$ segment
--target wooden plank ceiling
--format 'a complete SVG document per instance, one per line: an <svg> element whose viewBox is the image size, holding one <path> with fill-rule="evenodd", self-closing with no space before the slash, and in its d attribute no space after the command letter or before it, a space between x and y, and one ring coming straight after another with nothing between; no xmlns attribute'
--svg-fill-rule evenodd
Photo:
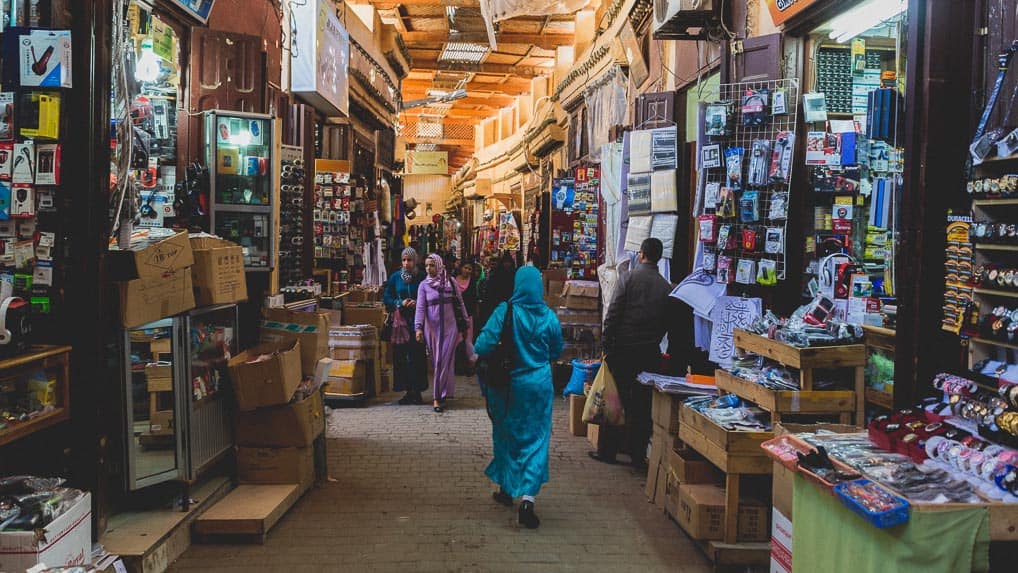
<svg viewBox="0 0 1018 573"><path fill-rule="evenodd" d="M511 105L514 97L530 92L533 77L552 75L556 47L573 45L574 17L570 15L531 16L513 18L496 24L497 52L489 51L486 29L477 0L403 0L397 3L390 0L356 0L372 3L385 21L395 23L412 58L411 71L403 83L403 101L409 102L461 88L467 90L467 97L448 103L410 109L402 114L403 135L407 142L421 149L443 149L449 151L450 171L456 171L471 158L474 152L474 128L480 121L497 115L501 109Z"/></svg>

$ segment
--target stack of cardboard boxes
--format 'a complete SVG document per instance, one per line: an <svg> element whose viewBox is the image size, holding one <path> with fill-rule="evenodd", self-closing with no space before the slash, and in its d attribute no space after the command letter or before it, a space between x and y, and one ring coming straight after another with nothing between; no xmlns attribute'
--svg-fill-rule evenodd
<svg viewBox="0 0 1018 573"><path fill-rule="evenodd" d="M725 496L724 474L705 458L678 440L679 420L679 409L684 396L665 393L654 388L652 402L653 431L646 492L648 499L674 519L693 540L721 540L724 534ZM766 506L749 496L742 496L739 511L739 541L767 541L769 534Z"/></svg>
<svg viewBox="0 0 1018 573"><path fill-rule="evenodd" d="M375 396L383 392L382 381L382 361L378 336L378 329L374 326L366 324L334 327L329 330L329 354L333 362L325 395L342 398Z"/></svg>
<svg viewBox="0 0 1018 573"><path fill-rule="evenodd" d="M315 475L313 442L325 430L324 410L320 393L316 390L306 395L295 395L304 378L301 363L302 346L300 340L294 339L286 342L264 343L241 353L231 359L228 364L239 410L236 426L238 481L243 484L297 484L302 494L313 485Z"/></svg>
<svg viewBox="0 0 1018 573"><path fill-rule="evenodd" d="M191 267L195 261L187 232L169 233L150 230L137 233L132 239L130 249L110 251L107 260L108 275L117 282L120 322L123 327L132 328L187 311L195 307Z"/></svg>

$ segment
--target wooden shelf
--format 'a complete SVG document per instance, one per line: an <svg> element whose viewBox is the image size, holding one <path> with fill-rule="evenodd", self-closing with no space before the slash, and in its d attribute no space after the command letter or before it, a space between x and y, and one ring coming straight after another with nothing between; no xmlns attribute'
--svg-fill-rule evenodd
<svg viewBox="0 0 1018 573"><path fill-rule="evenodd" d="M973 206L983 207L1002 206L1018 206L1018 198L1004 198L1000 199L977 199L972 201Z"/></svg>
<svg viewBox="0 0 1018 573"><path fill-rule="evenodd" d="M974 294L1014 298L1018 298L1018 291L1009 291L993 289L989 289L980 287L976 287L972 290Z"/></svg>
<svg viewBox="0 0 1018 573"><path fill-rule="evenodd" d="M1018 154L1005 157L993 157L985 159L979 164L973 167L978 168L984 165L994 165L992 164L1011 162L1018 161Z"/></svg>
<svg viewBox="0 0 1018 573"><path fill-rule="evenodd" d="M865 398L866 402L883 408L893 410L893 395L887 392L868 388L865 391Z"/></svg>
<svg viewBox="0 0 1018 573"><path fill-rule="evenodd" d="M995 346L1008 348L1018 350L1018 345L997 341L982 338L978 337L971 337L969 341L973 342Z"/></svg>
<svg viewBox="0 0 1018 573"><path fill-rule="evenodd" d="M71 352L71 346L44 346L43 345L30 347L26 352L4 360L0 360L0 372L10 369L15 368Z"/></svg>
<svg viewBox="0 0 1018 573"><path fill-rule="evenodd" d="M744 474L771 474L773 465L760 446L763 442L773 437L773 432L765 431L734 431L725 429L695 410L684 405L680 409L679 438L709 460L725 473Z"/></svg>
<svg viewBox="0 0 1018 573"><path fill-rule="evenodd" d="M44 414L26 422L15 423L0 431L0 447L38 431L69 419L69 410L66 408L59 407L48 413Z"/></svg>
<svg viewBox="0 0 1018 573"><path fill-rule="evenodd" d="M785 366L803 370L821 368L864 367L866 363L865 346L861 344L798 348L737 328L734 333L734 347L774 360Z"/></svg>
<svg viewBox="0 0 1018 573"><path fill-rule="evenodd" d="M716 371L716 383L718 389L738 396L755 403L772 414L772 423L780 422L782 414L837 414L842 415L841 423L850 424L850 414L856 411L856 396L854 391L834 390L797 391L793 390L774 390L744 379L720 369Z"/></svg>
<svg viewBox="0 0 1018 573"><path fill-rule="evenodd" d="M1001 251L1009 251L1018 252L1018 245L999 244L983 243L981 244L975 244L975 248L978 250Z"/></svg>

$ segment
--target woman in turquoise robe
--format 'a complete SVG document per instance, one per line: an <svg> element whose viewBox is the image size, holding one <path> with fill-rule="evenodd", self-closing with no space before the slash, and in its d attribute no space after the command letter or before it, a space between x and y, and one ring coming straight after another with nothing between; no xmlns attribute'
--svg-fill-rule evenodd
<svg viewBox="0 0 1018 573"><path fill-rule="evenodd" d="M522 497L518 522L529 528L537 528L540 522L534 510L535 497L548 478L548 456L551 433L552 402L554 394L550 362L561 354L563 345L561 326L555 314L544 302L542 276L535 267L527 266L516 271L512 298L513 316L514 367L511 373L511 383L507 392L489 388L487 399L493 426L493 459L484 473L501 488L492 497L501 504L512 506L514 498ZM501 303L495 309L476 341L475 352L482 357L492 354L500 338L507 308L506 303Z"/></svg>

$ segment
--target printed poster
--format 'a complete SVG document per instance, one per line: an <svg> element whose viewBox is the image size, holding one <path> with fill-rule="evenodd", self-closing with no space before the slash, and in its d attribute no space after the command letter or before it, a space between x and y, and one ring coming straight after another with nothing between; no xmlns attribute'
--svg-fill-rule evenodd
<svg viewBox="0 0 1018 573"><path fill-rule="evenodd" d="M750 298L723 296L718 299L711 312L712 330L710 345L709 360L728 370L731 367L735 353L734 340L734 329L746 329L752 322L762 314L762 302L760 298Z"/></svg>

